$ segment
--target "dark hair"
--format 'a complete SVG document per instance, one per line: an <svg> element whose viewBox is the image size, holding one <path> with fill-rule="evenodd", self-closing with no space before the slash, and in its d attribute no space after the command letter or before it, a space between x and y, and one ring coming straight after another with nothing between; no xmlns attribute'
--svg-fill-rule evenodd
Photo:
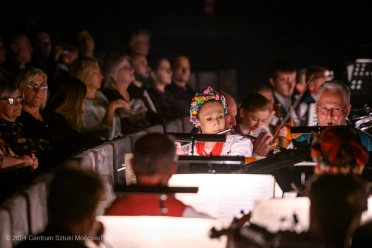
<svg viewBox="0 0 372 248"><path fill-rule="evenodd" d="M248 112L261 111L271 110L271 108L269 100L260 94L258 93L247 93L242 99L240 107L241 108Z"/></svg>
<svg viewBox="0 0 372 248"><path fill-rule="evenodd" d="M335 245L335 247L343 247L345 241L341 239L347 236L349 228L353 220L360 214L367 209L367 197L366 188L360 178L356 176L336 174L338 175L323 175L319 176L310 184L309 195L311 206L311 210L316 221L320 224L318 231L322 234L328 243Z"/></svg>
<svg viewBox="0 0 372 248"><path fill-rule="evenodd" d="M271 78L276 79L277 75L278 77L278 72L282 72L291 73L296 72L296 66L290 60L286 59L280 59L275 61L274 61L269 68L268 76Z"/></svg>
<svg viewBox="0 0 372 248"><path fill-rule="evenodd" d="M18 89L14 84L6 82L0 81L0 99L8 97L12 94L18 91Z"/></svg>
<svg viewBox="0 0 372 248"><path fill-rule="evenodd" d="M309 67L308 67L306 71L306 82L308 82L313 75L312 81L313 80L314 80L320 77L321 77L325 76L325 72L329 70L328 69L322 66L314 65Z"/></svg>
<svg viewBox="0 0 372 248"><path fill-rule="evenodd" d="M135 170L135 174L142 175L167 174L169 171L176 155L175 145L171 138L163 134L157 133L150 133L138 139L135 145L133 154L133 158Z"/></svg>
<svg viewBox="0 0 372 248"><path fill-rule="evenodd" d="M169 61L169 59L165 56L159 55L155 55L157 56L149 56L148 63L148 64L152 71L156 71L160 65L163 60L165 60Z"/></svg>
<svg viewBox="0 0 372 248"><path fill-rule="evenodd" d="M88 169L83 169L70 166L65 166L58 170L53 177L49 188L48 203L48 211L52 221L80 221L92 213L92 212L98 205L104 192L104 187L100 176L92 170Z"/></svg>

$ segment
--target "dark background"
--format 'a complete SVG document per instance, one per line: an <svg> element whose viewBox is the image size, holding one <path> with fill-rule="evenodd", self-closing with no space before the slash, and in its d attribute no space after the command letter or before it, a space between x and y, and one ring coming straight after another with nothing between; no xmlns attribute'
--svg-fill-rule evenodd
<svg viewBox="0 0 372 248"><path fill-rule="evenodd" d="M355 1L333 3L308 1L299 2L275 1L275 3L262 3L250 1L215 0L215 14L208 15L204 12L205 0L151 0L93 1L52 1L45 3L37 1L2 1L0 12L0 31L19 26L26 17L31 16L37 20L37 25L48 28L54 40L83 27L87 28L92 34L96 42L97 52L125 51L130 32L138 28L146 29L152 33L150 53L162 53L170 57L182 53L190 57L193 71L211 71L225 69L235 69L238 74L238 89L237 96L241 97L244 92L251 86L267 84L267 69L275 59L286 58L293 60L299 68L316 64L325 66L334 71L337 79L341 79L346 62L361 58L372 58L372 34L372 25L371 4Z"/></svg>

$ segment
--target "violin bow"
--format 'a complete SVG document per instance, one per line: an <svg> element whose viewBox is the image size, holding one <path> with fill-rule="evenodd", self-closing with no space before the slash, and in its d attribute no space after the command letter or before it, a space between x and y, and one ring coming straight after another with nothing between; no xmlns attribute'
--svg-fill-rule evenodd
<svg viewBox="0 0 372 248"><path fill-rule="evenodd" d="M305 94L306 90L305 88L305 90L301 92L299 96L296 100L294 104L291 106L289 111L276 132L273 137L273 141L278 135L280 130L286 123L291 116L292 113L299 103L304 94ZM312 82L313 74L309 79L307 83L306 84L306 89L309 84L310 84L311 80Z"/></svg>

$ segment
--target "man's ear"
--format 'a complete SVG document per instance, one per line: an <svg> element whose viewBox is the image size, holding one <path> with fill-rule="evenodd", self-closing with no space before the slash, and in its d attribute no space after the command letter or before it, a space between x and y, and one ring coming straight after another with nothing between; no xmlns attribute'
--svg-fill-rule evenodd
<svg viewBox="0 0 372 248"><path fill-rule="evenodd" d="M18 46L17 45L13 43L13 44L10 45L11 50L15 53L19 52L18 51Z"/></svg>
<svg viewBox="0 0 372 248"><path fill-rule="evenodd" d="M130 161L130 166L134 174L136 174L134 162L133 158L131 158Z"/></svg>
<svg viewBox="0 0 372 248"><path fill-rule="evenodd" d="M177 162L173 162L171 166L169 171L170 175L171 176L177 172L178 167L178 163Z"/></svg>
<svg viewBox="0 0 372 248"><path fill-rule="evenodd" d="M273 78L270 77L269 80L270 85L273 87L275 86L275 82Z"/></svg>
<svg viewBox="0 0 372 248"><path fill-rule="evenodd" d="M347 116L349 116L352 106L353 105L349 104L346 109L347 113L346 117Z"/></svg>

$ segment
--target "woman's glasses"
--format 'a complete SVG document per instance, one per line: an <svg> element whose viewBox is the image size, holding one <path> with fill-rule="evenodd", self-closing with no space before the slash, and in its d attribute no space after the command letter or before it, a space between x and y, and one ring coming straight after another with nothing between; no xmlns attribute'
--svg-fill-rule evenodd
<svg viewBox="0 0 372 248"><path fill-rule="evenodd" d="M0 100L7 100L8 103L12 105L18 103L22 103L23 99L23 97L16 97L18 98L10 97L6 97L8 98L3 98Z"/></svg>
<svg viewBox="0 0 372 248"><path fill-rule="evenodd" d="M36 85L38 84L32 83L28 83L27 86L29 89L35 90L39 89L43 91L48 89L48 85L46 84Z"/></svg>

